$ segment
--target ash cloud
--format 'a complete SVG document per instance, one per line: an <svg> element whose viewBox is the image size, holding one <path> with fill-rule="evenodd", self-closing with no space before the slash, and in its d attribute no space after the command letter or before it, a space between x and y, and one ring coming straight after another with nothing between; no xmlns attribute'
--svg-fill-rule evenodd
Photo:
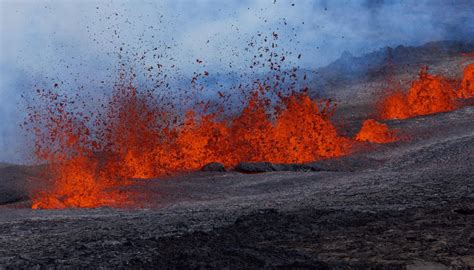
<svg viewBox="0 0 474 270"><path fill-rule="evenodd" d="M438 40L474 40L474 3L469 0L446 1L442 0L403 1L378 0L352 1L347 0L291 1L286 0L234 1L205 0L201 1L116 1L20 1L6 0L0 3L0 161L22 161L28 149L18 127L25 113L19 95L33 91L34 84L48 86L59 80L71 91L76 91L82 86L97 93L106 93L117 76L119 48L138 53L157 47L166 56L159 61L177 66L171 72L180 74L180 78L192 77L192 72L200 68L194 61L198 58L204 60L208 71L212 73L223 72L239 72L246 69L251 56L246 51L248 40L258 32L269 33L276 30L280 35L280 45L303 55L302 59L297 61L301 68L312 70L336 60L345 50L357 56L386 46L417 45Z"/></svg>

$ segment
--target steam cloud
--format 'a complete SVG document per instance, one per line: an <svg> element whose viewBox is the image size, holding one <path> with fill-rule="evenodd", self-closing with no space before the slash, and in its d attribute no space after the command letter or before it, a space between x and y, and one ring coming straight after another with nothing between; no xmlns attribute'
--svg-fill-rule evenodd
<svg viewBox="0 0 474 270"><path fill-rule="evenodd" d="M152 48L159 43L169 57L163 61L173 61L183 76L190 76L196 68L195 59L204 59L210 72L225 71L235 71L244 68L249 55L244 52L249 38L259 31L267 34L277 30L282 37L282 45L302 54L303 58L298 62L302 68L313 69L327 64L339 57L343 51L349 51L356 56L384 46L417 45L436 40L474 40L474 3L469 0L448 1L440 0L410 1L344 1L340 0L298 1L269 0L251 1L221 1L217 0L140 2L134 1L105 2L101 1L20 1L8 0L0 2L0 161L21 162L28 149L18 127L25 113L20 95L33 91L35 84L50 86L53 81L66 81L73 91L80 85L101 92L107 91L108 85L98 83L105 79L111 84L116 76L118 60L116 53L121 46L130 51L143 51L145 47ZM294 40L289 39L296 33Z"/></svg>

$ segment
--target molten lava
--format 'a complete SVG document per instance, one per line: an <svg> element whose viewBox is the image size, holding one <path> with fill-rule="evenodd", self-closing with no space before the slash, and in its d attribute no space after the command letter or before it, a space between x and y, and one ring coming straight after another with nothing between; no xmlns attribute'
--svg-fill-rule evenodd
<svg viewBox="0 0 474 270"><path fill-rule="evenodd" d="M398 139L395 131L390 130L386 124L380 123L372 119L369 119L364 121L361 129L355 138L358 141L370 142L375 143L389 143L397 141Z"/></svg>
<svg viewBox="0 0 474 270"><path fill-rule="evenodd" d="M456 100L458 95L448 80L440 76L432 75L428 73L426 68L422 68L420 72L419 79L413 82L410 88L406 94L399 91L394 92L383 100L381 106L381 119L404 119L420 115L425 115L449 111L457 108L457 104Z"/></svg>
<svg viewBox="0 0 474 270"><path fill-rule="evenodd" d="M52 176L52 187L36 195L33 199L33 208L95 207L104 206L121 206L130 203L127 193L118 191L133 178L151 178L175 173L195 170L210 162L220 162L229 167L243 161L263 161L287 163L300 163L345 155L350 152L352 143L350 139L339 135L330 119L333 113L332 106L328 103L322 105L312 100L305 94L293 94L274 105L261 94L256 93L250 97L245 108L237 116L229 117L223 113L201 114L191 111L182 118L174 112L162 109L150 93L141 93L130 85L117 88L110 101L106 102L104 111L86 116L68 109L67 104L75 103L66 97L49 92L41 92L47 109L33 109L30 117L36 136L36 155L39 160L49 164L49 172Z"/></svg>
<svg viewBox="0 0 474 270"><path fill-rule="evenodd" d="M461 84L458 94L459 98L474 98L474 63L469 65L464 69L464 71L463 78Z"/></svg>

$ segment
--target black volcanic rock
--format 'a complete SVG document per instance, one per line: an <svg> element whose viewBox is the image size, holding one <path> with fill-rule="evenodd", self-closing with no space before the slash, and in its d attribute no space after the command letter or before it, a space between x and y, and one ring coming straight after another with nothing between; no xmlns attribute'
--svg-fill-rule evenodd
<svg viewBox="0 0 474 270"><path fill-rule="evenodd" d="M2 163L0 165L0 205L15 203L24 201L28 200L30 191L36 190L38 182L33 181L27 181L30 179L36 179L36 177L39 173L41 171L40 166L28 166L14 165Z"/></svg>
<svg viewBox="0 0 474 270"><path fill-rule="evenodd" d="M275 171L275 169L272 163L268 162L240 162L235 168L236 171L247 173L255 173L268 172Z"/></svg>
<svg viewBox="0 0 474 270"><path fill-rule="evenodd" d="M14 203L27 200L28 198L26 194L18 191L19 190L6 190L2 189L1 191L0 189L0 205Z"/></svg>
<svg viewBox="0 0 474 270"><path fill-rule="evenodd" d="M322 171L345 172L350 172L359 171L370 166L375 167L379 167L384 164L384 160L380 160L366 157L356 154L352 154L354 155L335 158L325 159L314 162L302 164L288 163L282 164L284 163L256 162L240 162L234 169L239 172L246 173L262 173L267 172L288 171L297 172Z"/></svg>
<svg viewBox="0 0 474 270"><path fill-rule="evenodd" d="M268 162L240 162L235 168L235 170L240 172L247 173L259 173L277 171L320 171L323 169L317 164L313 164L309 165L303 164L276 164Z"/></svg>
<svg viewBox="0 0 474 270"><path fill-rule="evenodd" d="M205 165L201 168L201 171L210 172L225 172L226 170L223 164L221 163L216 162L212 162Z"/></svg>

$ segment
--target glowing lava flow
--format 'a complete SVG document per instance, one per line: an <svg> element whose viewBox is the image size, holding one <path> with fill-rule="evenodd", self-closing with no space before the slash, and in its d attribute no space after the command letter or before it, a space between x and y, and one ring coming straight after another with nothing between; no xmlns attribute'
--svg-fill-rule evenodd
<svg viewBox="0 0 474 270"><path fill-rule="evenodd" d="M118 88L110 101L105 103L105 112L93 114L88 116L68 110L67 105L75 102L48 91L40 93L47 109L32 109L30 120L36 135L36 153L39 160L49 164L52 183L51 187L33 197L33 208L48 208L122 206L130 203L126 193L117 191L122 187L126 186L131 178L150 178L175 173L195 170L210 162L221 162L229 168L242 161L261 161L299 163L346 155L351 151L352 140L339 135L330 120L333 111L329 102L322 106L304 94L294 94L281 100L278 109L257 93L250 97L246 107L236 117L228 117L223 114L198 114L191 111L182 119L161 108L150 94L139 92L132 86Z"/></svg>

